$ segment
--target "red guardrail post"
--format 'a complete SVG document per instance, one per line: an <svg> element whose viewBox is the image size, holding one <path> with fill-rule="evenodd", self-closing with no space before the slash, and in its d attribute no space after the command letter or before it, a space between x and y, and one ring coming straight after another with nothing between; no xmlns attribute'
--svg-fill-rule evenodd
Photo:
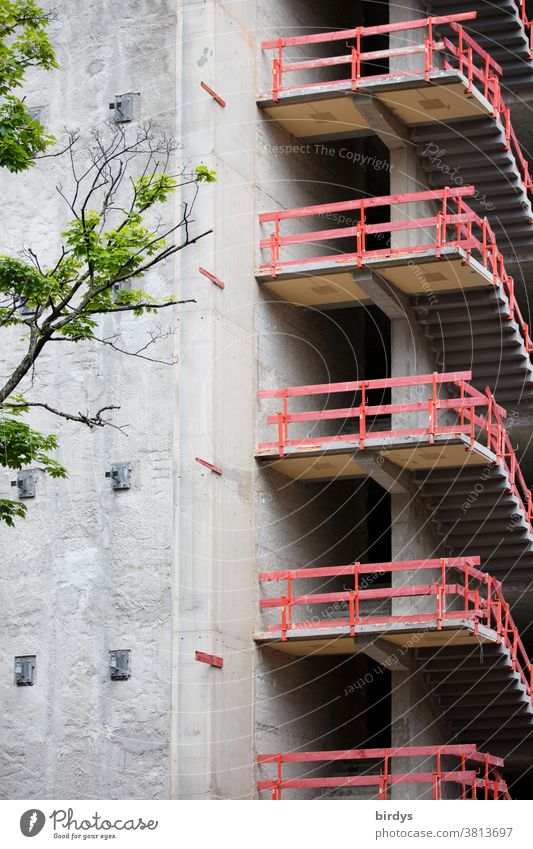
<svg viewBox="0 0 533 849"><path fill-rule="evenodd" d="M432 22L431 18L428 18L426 23L427 27L427 34L424 38L424 63L425 81L429 83L430 77L430 73L433 68L433 45Z"/></svg>
<svg viewBox="0 0 533 849"><path fill-rule="evenodd" d="M278 753L277 760L277 779L275 785L273 789L273 800L281 800L281 792L282 770L282 755Z"/></svg>
<svg viewBox="0 0 533 849"><path fill-rule="evenodd" d="M390 754L387 748L384 753L383 779L382 786L382 799L387 801L388 788L389 766L389 760Z"/></svg>
<svg viewBox="0 0 533 849"><path fill-rule="evenodd" d="M366 432L366 383L363 381L361 385L361 399L359 407L359 450L364 451Z"/></svg>
<svg viewBox="0 0 533 849"><path fill-rule="evenodd" d="M278 39L278 57L274 57L273 62L273 99L276 103L279 102L279 93L282 87L283 59L282 53L283 45L282 39Z"/></svg>

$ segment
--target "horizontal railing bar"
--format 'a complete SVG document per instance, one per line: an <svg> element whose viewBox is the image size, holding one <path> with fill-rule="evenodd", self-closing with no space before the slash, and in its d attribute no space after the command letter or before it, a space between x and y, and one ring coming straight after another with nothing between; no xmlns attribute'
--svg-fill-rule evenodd
<svg viewBox="0 0 533 849"><path fill-rule="evenodd" d="M435 242L418 245L413 245L397 248L385 248L377 250L365 250L364 254L359 254L355 251L351 252L340 251L335 254L323 255L316 257L309 257L286 261L280 264L279 270L283 271L291 268L320 263L333 263L339 267L350 265L360 266L360 262L375 259L399 259L406 258L419 254L425 254L436 250ZM441 251L448 248L465 251L479 247L479 240L472 238L468 240L462 238L459 244L457 240L443 241L440 247ZM260 266L260 271L272 271L272 263L265 263ZM517 307L515 304L515 312Z"/></svg>
<svg viewBox="0 0 533 849"><path fill-rule="evenodd" d="M272 780L257 781L258 790L272 789L278 786L280 790L287 789L302 789L353 786L378 786L382 784L384 778L378 775L374 776L354 776L282 779L279 783ZM410 783L417 784L433 784L435 780L435 773L389 773L386 780L389 785ZM460 771L456 772L444 772L439 775L440 782L468 783L472 784L476 779L482 782L479 786L484 787L483 779L477 779L475 771Z"/></svg>
<svg viewBox="0 0 533 849"><path fill-rule="evenodd" d="M280 47L293 46L343 40L355 37L357 31L363 37L422 28L427 27L429 22L436 26L457 22L474 20L477 16L476 11L444 16L435 16L397 23L350 29L323 33L266 40L261 45L261 49L271 49Z"/></svg>
<svg viewBox="0 0 533 849"><path fill-rule="evenodd" d="M438 594L439 586L435 584L417 585L410 584L406 586L389 588L361 589L357 591L357 595L360 600L379 600L408 597L431 596ZM345 590L336 592L299 595L291 596L291 606L303 606L311 604L322 604L331 601L348 602L355 590ZM282 607L286 602L286 597L261 599L260 604L261 609ZM451 595L461 595L461 589L460 584L446 584L444 590ZM434 618L434 613L429 614Z"/></svg>
<svg viewBox="0 0 533 849"><path fill-rule="evenodd" d="M378 572L387 573L391 572L410 571L418 569L441 569L443 561L447 569L463 569L467 567L485 579L485 574L474 569L474 565L480 565L480 556L469 556L467 557L445 558L426 560L419 560L380 562L365 564L351 564L339 566L319 567L313 567L289 570L279 570L259 573L259 581L270 581L286 579L289 574L295 579L350 575L359 574L373 574Z"/></svg>
<svg viewBox="0 0 533 849"><path fill-rule="evenodd" d="M291 86L282 88L279 92L286 96L295 93L301 93L303 89L307 92L313 89L324 89L324 82L318 82L309 82L302 86ZM383 72L366 76L360 82L369 83L376 83L382 80L387 81L391 81L391 74ZM352 80L348 77L329 81L328 86L332 91L336 89L341 89L352 84ZM398 71L394 73L394 79L419 77L424 72L421 70L412 70L410 71ZM460 74L459 70L451 67L446 70L453 70L456 74L464 79L464 74Z"/></svg>
<svg viewBox="0 0 533 849"><path fill-rule="evenodd" d="M419 375L404 377L383 378L367 380L349 381L326 384L315 384L289 387L280 389L260 390L257 397L265 399L270 398L289 397L359 391L363 388L368 392L378 389L383 389L425 385L431 385L435 379L436 384L453 383L471 380L472 376L472 370L466 370L425 375Z"/></svg>
<svg viewBox="0 0 533 849"><path fill-rule="evenodd" d="M440 746L435 745L381 748L374 748L339 750L310 751L268 754L261 754L257 756L257 763L277 763L280 757L282 763L301 762L318 762L342 760L375 760L384 758L419 757L435 755L439 753L443 756L464 756L470 760L484 762L485 755L479 753L475 744L451 744ZM489 764L496 766L503 766L505 762L501 758L489 755Z"/></svg>
<svg viewBox="0 0 533 849"><path fill-rule="evenodd" d="M420 402L390 404L380 405L368 405L363 408L361 406L294 413L287 413L284 417L285 423L292 423L308 421L318 421L351 418L358 418L363 414L369 417L401 413L424 412L428 410L428 399ZM486 396L484 397L437 399L437 410L468 410L474 407L488 407L490 402ZM273 414L266 417L267 424L276 424L278 420L277 414Z"/></svg>
<svg viewBox="0 0 533 849"><path fill-rule="evenodd" d="M268 626L268 633L286 632L287 637L298 636L298 631L313 630L327 630L342 628L350 628L355 630L358 626L379 627L386 625L396 625L400 622L405 625L431 624L434 631L440 622L448 621L453 622L469 620L475 625L476 620L481 616L481 610L471 609L467 612L458 609L457 611L444 612L437 616L436 612L426 613L407 614L400 616L377 615L373 616L366 616L360 615L356 623L348 618L325 619L305 621L301 621L287 625L285 630L279 623Z"/></svg>
<svg viewBox="0 0 533 849"><path fill-rule="evenodd" d="M317 231L309 231L302 233L285 235L278 238L277 243L280 247L295 244L354 237L357 233L359 225L356 223L348 227L336 228ZM383 222L374 224L365 224L365 234L370 235L436 227L438 216L432 216L418 219ZM474 222L482 226L482 221L474 211L470 210L460 214L451 214L446 217L447 226L452 226L463 223ZM270 247L271 242L270 238L265 238L260 241L260 248Z"/></svg>
<svg viewBox="0 0 533 849"><path fill-rule="evenodd" d="M476 192L475 186L459 186L445 189L437 189L411 193L402 193L386 196L373 197L347 201L281 210L274 212L261 213L259 219L261 223L272 221L281 220L346 211L354 209L363 209L407 203L415 203L433 200L442 200L446 192L447 199L474 196Z"/></svg>
<svg viewBox="0 0 533 849"><path fill-rule="evenodd" d="M352 54L344 54L339 56L305 60L283 64L283 72L299 71L345 64L351 64L352 60ZM361 62L419 54L425 52L426 46L423 44L413 46L395 49L379 50L359 53L359 59ZM433 43L433 50L438 51L444 50L446 40Z"/></svg>
<svg viewBox="0 0 533 849"><path fill-rule="evenodd" d="M307 446L309 450L320 449L325 444L343 442L357 444L360 439L359 433L352 433L332 436L311 437L284 441L284 447L298 447ZM404 438L410 436L418 436L427 437L429 428L423 427L376 432L370 431L365 434L365 445L374 441L384 441L393 438ZM470 424L466 425L439 426L435 433L440 435L453 434L461 435L470 433ZM279 447L279 442L259 443L259 450L266 450Z"/></svg>

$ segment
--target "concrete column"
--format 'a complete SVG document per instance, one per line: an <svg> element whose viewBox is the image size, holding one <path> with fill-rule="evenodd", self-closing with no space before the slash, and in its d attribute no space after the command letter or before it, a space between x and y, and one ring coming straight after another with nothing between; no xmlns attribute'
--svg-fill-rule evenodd
<svg viewBox="0 0 533 849"><path fill-rule="evenodd" d="M401 662L408 666L408 671L392 671L392 724L392 746L429 745L445 742L441 736L427 686L412 657L403 655ZM397 560L420 559L434 555L436 547L436 535L415 492L391 495L392 558ZM419 329L415 317L407 304L404 317L391 320L391 377L429 373L434 370L433 358ZM417 157L412 148L407 145L391 150L391 194L423 191L426 187ZM400 4L390 3L390 23L424 17L422 5L416 0L405 0ZM396 799L420 798L426 789L413 785L396 787L393 794ZM412 215L431 214L431 210L422 206L415 212L413 206L391 209L392 220L404 219L408 209ZM404 585L425 580L422 574L399 573L393 576L393 585ZM420 55L393 60L395 69L402 70L420 67ZM396 247L416 243L420 234L408 231L393 236ZM420 32L391 35L391 46L396 42L401 46L420 38ZM400 599L393 602L393 613L413 612L414 606L411 599ZM396 390L393 394L393 401L415 400L411 390ZM404 769L432 770L433 764L412 763L403 765ZM401 427L410 426L403 421Z"/></svg>

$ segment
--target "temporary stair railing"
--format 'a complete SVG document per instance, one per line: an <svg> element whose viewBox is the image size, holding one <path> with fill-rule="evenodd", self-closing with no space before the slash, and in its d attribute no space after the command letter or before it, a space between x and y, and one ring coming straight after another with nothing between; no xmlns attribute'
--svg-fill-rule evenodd
<svg viewBox="0 0 533 849"><path fill-rule="evenodd" d="M533 59L533 33L532 22L529 18L526 7L526 0L515 0L515 3L518 8L518 11L520 19L524 28L525 33L529 41L530 49L530 55Z"/></svg>
<svg viewBox="0 0 533 849"><path fill-rule="evenodd" d="M265 597L260 600L260 609L280 609L281 621L268 626L268 632L280 634L282 642L297 636L304 630L346 628L351 636L355 636L358 626L373 626L394 629L394 625L427 625L432 623L439 632L451 620L466 619L474 622L474 635L478 635L480 624L493 631L495 643L504 645L509 652L514 670L518 673L533 703L533 668L511 615L510 608L503 595L501 583L491 575L479 570L479 557L463 557L365 564L358 562L343 566L325 567L313 567L290 570L260 572L259 579L262 584L277 582L283 586L283 594L278 597ZM379 612L379 605L400 598L433 600L433 609L408 614L384 615ZM316 591L304 593L294 593L295 581L322 579L325 583L335 578L343 578L343 589L335 592ZM372 587L376 576L422 572L423 576L420 582L390 587ZM298 620L296 610L304 606L308 610L327 604L325 616L315 615L312 620ZM375 613L360 612L366 602L374 602L378 605Z"/></svg>
<svg viewBox="0 0 533 849"><path fill-rule="evenodd" d="M518 162L525 188L529 191L533 186L528 165L511 125L510 110L503 102L500 84L501 66L463 29L462 22L473 21L477 15L476 11L446 16L437 16L391 24L267 40L261 45L264 50L276 49L272 65L272 99L278 103L281 94L296 94L328 85L333 87L350 85L354 93L362 83L375 83L422 75L428 83L432 73L444 70L458 70L467 79L466 92L470 92L474 86L486 99L505 129L505 144L513 153ZM338 55L291 62L287 61L284 52L287 48L304 48L315 44L332 45L349 40L355 43L348 44L349 52ZM291 87L284 87L284 75L291 73L349 66L351 76L326 82L322 80ZM365 63L417 54L423 55L423 66L419 70L391 71L385 73L367 74L363 71ZM402 47L395 47L383 50L364 50L364 42L368 38L415 30L420 32L420 43ZM439 27L450 27L454 34L456 43L445 37L440 37L434 30ZM522 0L523 22L528 20ZM527 24L530 39L532 28Z"/></svg>
<svg viewBox="0 0 533 849"><path fill-rule="evenodd" d="M433 252L438 259L446 248L465 252L468 260L473 257L491 274L493 285L500 287L508 302L509 317L516 320L521 330L527 352L531 352L533 348L528 326L521 313L514 293L514 280L506 272L503 256L497 246L494 233L487 218L482 218L466 204L465 198L475 195L476 189L472 185L369 198L262 213L259 217L260 225L273 224L273 231L260 241L260 249L269 252L269 262L260 266L260 271L275 277L281 273L319 263L329 263L340 268L351 264L361 268L371 260L402 258ZM409 233L422 232L425 239L429 237L431 241L399 247L389 246L377 248L369 246L370 239L379 240L388 239L392 233ZM353 225L324 229L310 229L308 223L311 218L334 219L351 213L354 221ZM397 215L403 210L404 218L373 224L367 222L368 210L393 207ZM297 259L282 259L281 250L296 245L312 246L312 255ZM416 218L411 213L408 205L435 202L438 208L435 214ZM304 232L281 234L282 223L288 221L300 221L308 228ZM331 254L331 241L345 240L337 253ZM352 240L353 249L345 244L347 239Z"/></svg>
<svg viewBox="0 0 533 849"><path fill-rule="evenodd" d="M497 463L507 471L510 489L522 506L524 517L531 524L533 511L532 496L526 484L503 421L507 414L496 402L488 389L484 394L467 383L473 374L469 371L414 376L322 384L261 390L258 394L260 399L282 399L282 410L266 416L266 423L277 428L277 440L270 442L261 442L258 447L260 454L278 454L281 459L289 448L303 451L322 450L340 443L356 446L361 452L370 444L379 447L380 443L390 444L393 439L419 437L433 443L437 436L466 436L468 440L467 450L474 451L476 442L481 442L495 454ZM359 402L347 407L290 413L288 407L290 398L320 395L330 399L341 393L358 394ZM339 421L340 428L353 419L358 425L356 432L343 432L290 439L289 428L293 423ZM381 416L389 417L427 412L427 424L378 431L368 427L368 420ZM368 403L368 393L410 387L417 390L417 400L398 403ZM440 422L443 414L457 414L457 421L451 425ZM419 399L423 387L427 387L427 398ZM456 397L439 397L442 389Z"/></svg>
<svg viewBox="0 0 533 849"><path fill-rule="evenodd" d="M445 49L455 57L458 69L464 74L468 76L469 84L471 90L473 77L483 82L485 98L492 104L494 117L498 117L505 132L505 147L512 152L518 167L526 193L533 189L533 180L530 173L529 164L524 155L521 148L511 122L511 109L504 104L499 79L494 72L501 74L502 69L494 60L479 47L472 37L467 34L461 25L454 22L449 24L457 37L457 45L452 44L448 39L444 39ZM481 54L484 67L484 72L477 69L472 70L472 64ZM449 63L445 62L445 67L450 68Z"/></svg>
<svg viewBox="0 0 533 849"><path fill-rule="evenodd" d="M308 789L329 789L341 787L365 788L372 787L376 789L379 800L388 800L390 787L403 784L425 784L432 788L433 800L441 800L443 784L457 787L461 799L510 799L507 785L500 773L505 761L486 753L479 752L474 744L342 750L317 752L299 752L258 755L258 764L276 764L276 778L257 781L258 791L271 791L272 800L279 800L283 790ZM341 761L357 762L366 768L364 774L333 777L324 776L288 778L283 778L283 765L299 763L307 765L310 773L319 770L326 764L331 765ZM419 758L429 762L430 769L425 772L392 772L392 763L402 758ZM457 760L457 769L443 768L442 758Z"/></svg>

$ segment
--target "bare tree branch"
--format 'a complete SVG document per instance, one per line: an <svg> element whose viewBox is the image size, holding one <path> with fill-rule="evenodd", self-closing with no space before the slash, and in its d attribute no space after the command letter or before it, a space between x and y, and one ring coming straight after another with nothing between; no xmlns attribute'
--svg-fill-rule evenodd
<svg viewBox="0 0 533 849"><path fill-rule="evenodd" d="M54 148L53 152L40 154L34 157L36 161L45 159L58 158L69 152L79 139L79 131L71 132L68 133L68 141L65 146L57 150Z"/></svg>
<svg viewBox="0 0 533 849"><path fill-rule="evenodd" d="M72 191L66 191L61 184L56 188L76 220L84 264L70 242L60 246L58 259L48 269L31 247L25 251L43 280L43 300L37 304L35 296L30 297L31 306L36 308L34 314L19 318L11 307L0 323L18 322L28 330L26 352L0 388L0 403L8 398L31 369L48 341L57 341L62 334L70 342L92 337L82 335L91 326L85 321L99 315L147 310L159 311L175 305L197 303L195 299L175 300L159 303L149 295L132 297L130 304L101 297L117 284L138 279L174 254L210 235L211 229L192 237L190 232L199 179L188 164L175 176L168 174L171 158L180 146L170 138L156 134L150 122L128 134L123 127L110 124L110 135L95 129L89 146L79 149L80 139L78 132L71 133L66 146ZM94 209L99 219L94 232L101 241L100 251L106 251L106 233L110 233L108 248L112 256L113 239L120 241L117 233L128 233L124 229L131 221L134 235L139 216L148 208L157 211L149 193L152 185L157 196L158 182L162 176L173 182L172 188L190 186L190 196L182 205L180 221L165 228L160 219L155 230L150 226L146 239L131 243L131 248L120 267L113 266L110 273L104 264L94 264L97 253L90 248L95 218L86 219L86 211ZM142 350L128 351L127 346L120 351L127 355L143 357ZM121 202L126 179L130 184L127 201ZM117 222L108 229L104 226L109 215L117 218ZM115 339L111 341L118 351L121 347ZM183 230L181 240L173 235ZM134 167L134 180L128 171ZM115 255L121 260L118 249ZM175 243L166 244L165 239Z"/></svg>
<svg viewBox="0 0 533 849"><path fill-rule="evenodd" d="M143 353L151 346L162 340L166 339L175 334L175 328L172 328L165 332L153 333L151 330L149 334L150 338L145 344L135 351L130 351L117 345L117 340L121 338L119 334L110 337L104 338L93 336L93 340L99 343L109 347L118 352L126 355L145 360L149 362L172 366L178 363L179 359L165 360L148 356Z"/></svg>
<svg viewBox="0 0 533 849"><path fill-rule="evenodd" d="M58 410L43 402L31 402L5 402L1 405L0 409L10 410L11 409L24 409L32 407L38 407L44 409L53 414L64 419L84 424L90 428L108 426L123 432L128 425L116 425L108 419L103 419L102 414L107 411L112 410L118 410L122 407L115 405L108 405L101 408L92 415L88 413L84 414L80 412L73 414Z"/></svg>

